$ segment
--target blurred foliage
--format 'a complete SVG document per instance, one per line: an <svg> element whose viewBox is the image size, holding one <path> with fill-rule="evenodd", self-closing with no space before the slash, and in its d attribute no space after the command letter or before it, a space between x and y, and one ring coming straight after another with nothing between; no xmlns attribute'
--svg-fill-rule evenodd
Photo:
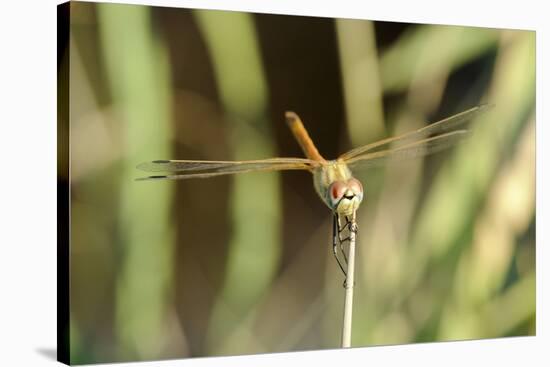
<svg viewBox="0 0 550 367"><path fill-rule="evenodd" d="M115 334L122 348L120 358L160 358L169 336L162 329L170 309L171 300L173 232L169 209L173 194L173 185L136 185L133 181L135 174L135 162L142 160L147 156L169 156L169 137L171 133L170 114L170 74L165 45L152 34L150 11L145 7L122 7L110 4L98 4L99 38L103 53L107 84L113 99L111 106L116 123L121 125L122 159L116 164L118 169L116 186L118 190L117 219L120 229L118 234L121 258L117 265L116 294ZM156 274L145 278L143 274ZM136 339L136 335L144 336Z"/></svg>
<svg viewBox="0 0 550 367"><path fill-rule="evenodd" d="M284 110L295 110L301 117L326 159L373 140L415 129L485 101L495 106L472 123L473 136L453 149L420 160L388 163L385 167L357 173L367 192L359 214L353 334L352 344L358 346L469 339L535 334L535 33L527 31L394 23L75 2L71 6L70 74L71 194L71 362L86 363L333 348L339 345L343 307L343 279L330 250L331 215L315 194L308 172L256 173L203 180L136 182L138 162L156 159L194 159L239 160L302 155L284 123Z"/></svg>
<svg viewBox="0 0 550 367"><path fill-rule="evenodd" d="M281 211L280 204L279 173L258 173L246 175L239 175L234 178L231 196L232 237L228 243L228 253L223 288L213 310L208 332L208 354L244 353L259 350L252 335L246 331L252 326L245 320L273 280L279 263ZM229 139L232 151L231 159L243 160L254 155L269 157L276 155L272 136L269 131L258 131L255 126L267 126L267 89L252 17L249 13L231 13L212 11L197 11L195 15L200 29L205 36L205 41L213 62L213 68L220 91L221 104L227 113L226 121L230 126Z"/></svg>

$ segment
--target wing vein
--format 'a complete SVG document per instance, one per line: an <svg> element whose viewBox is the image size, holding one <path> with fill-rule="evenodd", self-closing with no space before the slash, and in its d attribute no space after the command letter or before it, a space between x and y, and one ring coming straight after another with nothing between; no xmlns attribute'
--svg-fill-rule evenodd
<svg viewBox="0 0 550 367"><path fill-rule="evenodd" d="M412 131L399 135L380 140L351 150L341 155L338 159L348 160L385 145L401 141L424 139L428 136L434 134L448 132L459 127L485 111L492 105L484 104L472 108L421 128L417 130Z"/></svg>
<svg viewBox="0 0 550 367"><path fill-rule="evenodd" d="M256 167L275 167L279 165L285 165L314 166L319 163L310 159L292 158L274 158L270 159L241 161L217 161L195 160L158 160L150 162L145 162L138 165L138 169L149 172L196 172L217 170L229 167L234 167L244 169L248 169Z"/></svg>
<svg viewBox="0 0 550 367"><path fill-rule="evenodd" d="M351 168L366 167L379 165L391 159L395 160L416 158L437 152L447 148L464 139L470 133L466 130L458 130L446 133L415 142L396 148L373 152L365 153L346 160L345 163Z"/></svg>

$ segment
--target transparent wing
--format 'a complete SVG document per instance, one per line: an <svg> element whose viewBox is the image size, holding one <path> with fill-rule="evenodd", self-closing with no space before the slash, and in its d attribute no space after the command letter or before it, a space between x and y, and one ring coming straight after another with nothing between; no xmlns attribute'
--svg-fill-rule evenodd
<svg viewBox="0 0 550 367"><path fill-rule="evenodd" d="M468 122L480 114L488 110L493 105L484 104L472 108L447 118L431 124L419 129L400 135L380 140L364 146L356 148L345 153L340 156L339 159L348 160L388 144L393 143L406 142L407 145L415 141L425 139L431 135L449 132L463 127Z"/></svg>
<svg viewBox="0 0 550 367"><path fill-rule="evenodd" d="M310 170L317 166L319 163L309 159L293 158L274 158L273 159L242 161L213 161L191 160L158 160L139 164L136 168L150 172L172 172L176 174L161 175L157 175L140 178L136 180L159 179L176 179L203 178L231 174L259 171L292 170Z"/></svg>
<svg viewBox="0 0 550 367"><path fill-rule="evenodd" d="M428 138L405 145L396 148L360 154L344 161L351 169L366 168L381 165L385 163L389 160L396 160L411 159L420 157L440 151L449 147L466 138L470 133L466 130L458 130Z"/></svg>

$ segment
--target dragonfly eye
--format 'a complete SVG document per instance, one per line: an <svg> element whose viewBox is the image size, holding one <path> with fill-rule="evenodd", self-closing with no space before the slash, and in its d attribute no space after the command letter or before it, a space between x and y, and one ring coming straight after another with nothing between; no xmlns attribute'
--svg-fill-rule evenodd
<svg viewBox="0 0 550 367"><path fill-rule="evenodd" d="M337 202L341 199L344 194L346 190L346 184L340 181L335 181L337 182L332 183L329 190L330 196L330 200L333 204L337 204Z"/></svg>
<svg viewBox="0 0 550 367"><path fill-rule="evenodd" d="M363 194L363 189L362 185L360 181L354 178L352 178L348 180L347 184L349 188L353 191L355 195L360 196L364 195Z"/></svg>

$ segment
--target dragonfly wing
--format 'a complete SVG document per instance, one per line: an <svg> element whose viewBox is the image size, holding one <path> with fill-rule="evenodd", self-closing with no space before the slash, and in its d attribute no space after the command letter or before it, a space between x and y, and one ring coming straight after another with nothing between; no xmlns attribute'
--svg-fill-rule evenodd
<svg viewBox="0 0 550 367"><path fill-rule="evenodd" d="M432 135L450 132L454 130L461 129L470 121L474 118L488 110L493 105L483 104L457 114L413 131L396 136L380 140L349 151L341 155L338 159L348 160L363 154L392 143L406 142L407 145L415 141L422 140Z"/></svg>
<svg viewBox="0 0 550 367"><path fill-rule="evenodd" d="M466 130L457 130L451 132L428 138L402 146L397 148L365 153L348 159L344 159L344 162L352 169L373 167L385 164L388 160L403 160L416 158L431 154L445 149L466 138L470 133Z"/></svg>
<svg viewBox="0 0 550 367"><path fill-rule="evenodd" d="M293 170L309 170L315 167L318 163L309 159L291 158L273 158L273 159L242 161L229 161L175 160L158 160L150 162L145 162L137 166L138 169L150 172L170 172L174 174L150 176L141 178L137 180L156 179L174 179L203 178L231 174L258 171Z"/></svg>

